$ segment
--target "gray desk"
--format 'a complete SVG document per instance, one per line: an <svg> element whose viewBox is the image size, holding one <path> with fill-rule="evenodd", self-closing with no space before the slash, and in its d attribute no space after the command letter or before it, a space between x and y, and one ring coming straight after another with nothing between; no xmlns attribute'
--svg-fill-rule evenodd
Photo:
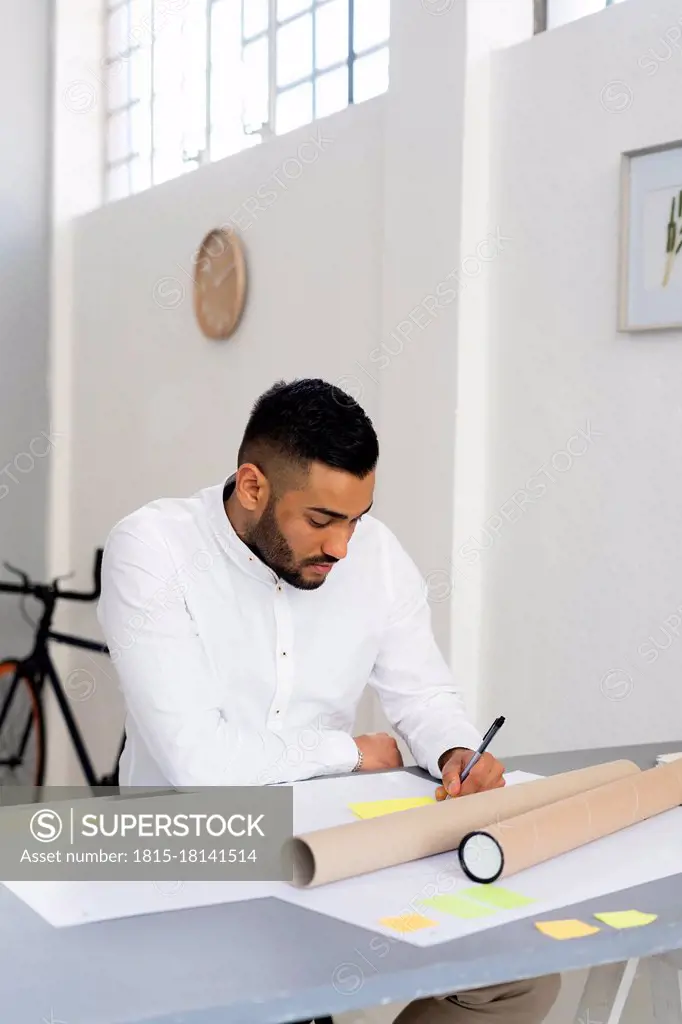
<svg viewBox="0 0 682 1024"><path fill-rule="evenodd" d="M658 921L642 929L603 931L575 942L553 942L540 934L529 919L422 950L272 899L180 911L62 929L53 929L0 885L0 1019L9 1024L133 1024L280 1024L391 1002L406 1002L416 997L478 987L521 978L644 957L682 948L682 874L609 897L610 910L636 908L658 914ZM681 743L505 759L505 767L547 774L626 756L649 768L657 751L682 749ZM562 910L562 916L587 917L604 902L591 900Z"/></svg>

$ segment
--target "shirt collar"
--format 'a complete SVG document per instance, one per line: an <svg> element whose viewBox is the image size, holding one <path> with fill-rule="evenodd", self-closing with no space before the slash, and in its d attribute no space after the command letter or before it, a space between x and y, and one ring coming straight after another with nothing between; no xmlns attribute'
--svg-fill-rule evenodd
<svg viewBox="0 0 682 1024"><path fill-rule="evenodd" d="M224 485L209 488L209 513L213 528L225 552L245 573L270 584L279 582L279 577L259 558L253 553L236 532L226 512L224 504L234 491L236 479L235 473L225 481Z"/></svg>

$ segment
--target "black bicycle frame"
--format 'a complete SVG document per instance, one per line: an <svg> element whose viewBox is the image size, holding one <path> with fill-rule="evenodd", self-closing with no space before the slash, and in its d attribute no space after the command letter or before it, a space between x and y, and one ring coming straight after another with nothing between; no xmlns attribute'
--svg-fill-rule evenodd
<svg viewBox="0 0 682 1024"><path fill-rule="evenodd" d="M0 730L21 677L28 677L40 700L46 679L50 683L65 721L89 787L96 787L98 783L91 760L83 740L82 735L63 690L47 644L52 641L102 654L109 654L107 645L55 631L50 628L56 602L62 595L53 587L38 588L44 609L36 632L34 646L30 654L18 662L13 683L0 715ZM30 718L21 744L20 757L23 755L30 732Z"/></svg>
<svg viewBox="0 0 682 1024"><path fill-rule="evenodd" d="M0 733L3 726L13 699L20 684L22 677L25 673L21 669L21 663L19 663L14 675L11 687L0 712ZM8 758L0 758L0 764L13 768L22 762L30 732L33 719L29 716L21 741L18 752L14 757Z"/></svg>

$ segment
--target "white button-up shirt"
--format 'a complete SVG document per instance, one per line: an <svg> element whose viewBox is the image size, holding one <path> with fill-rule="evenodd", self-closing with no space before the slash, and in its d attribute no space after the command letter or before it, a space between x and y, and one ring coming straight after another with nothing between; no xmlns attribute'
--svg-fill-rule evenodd
<svg viewBox="0 0 682 1024"><path fill-rule="evenodd" d="M344 559L336 564L318 590L299 590L279 578L239 539L224 510L222 485L205 488L187 499L157 499L129 515L112 528L105 547L98 617L116 667L126 706L126 744L120 766L120 784L132 786L263 785L353 770L359 753L351 734L358 702L368 683L375 688L392 727L407 742L417 763L439 779L438 758L452 747L476 748L482 737L467 718L461 697L433 637L424 580L392 532L380 520L366 514L356 527Z"/></svg>

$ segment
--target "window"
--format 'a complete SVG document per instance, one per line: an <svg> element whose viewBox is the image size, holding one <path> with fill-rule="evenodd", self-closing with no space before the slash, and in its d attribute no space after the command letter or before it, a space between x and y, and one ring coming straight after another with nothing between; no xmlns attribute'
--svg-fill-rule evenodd
<svg viewBox="0 0 682 1024"><path fill-rule="evenodd" d="M545 15L547 28L554 28L602 10L607 7L624 1L622 0L535 0L536 6L546 9Z"/></svg>
<svg viewBox="0 0 682 1024"><path fill-rule="evenodd" d="M261 142L271 134L281 134L380 94L388 89L390 0L108 0L106 32L107 64L106 199L120 198Z"/></svg>

